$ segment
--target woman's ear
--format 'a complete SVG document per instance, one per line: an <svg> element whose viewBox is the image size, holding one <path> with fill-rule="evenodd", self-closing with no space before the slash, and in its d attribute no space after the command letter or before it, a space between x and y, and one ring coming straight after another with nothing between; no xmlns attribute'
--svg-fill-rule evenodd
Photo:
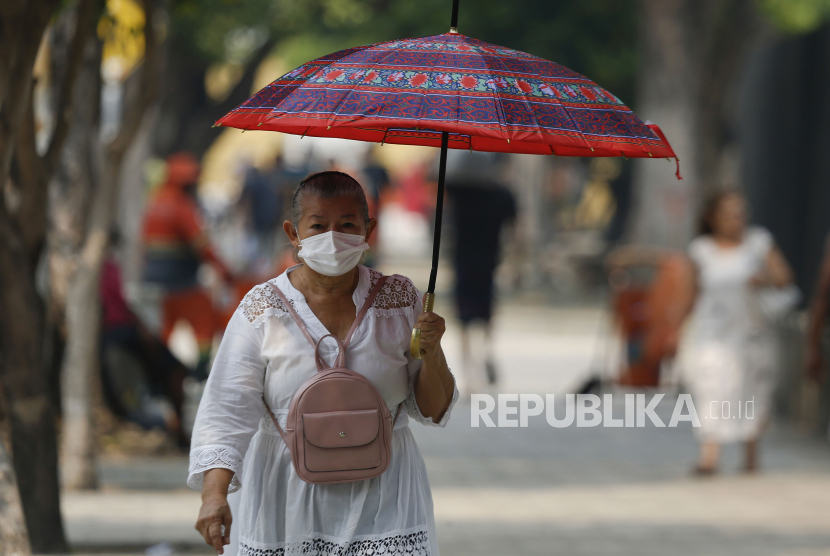
<svg viewBox="0 0 830 556"><path fill-rule="evenodd" d="M283 226L284 231L288 236L291 243L293 247L299 247L300 241L297 231L292 222L288 220L285 220Z"/></svg>
<svg viewBox="0 0 830 556"><path fill-rule="evenodd" d="M375 218L371 218L367 224L367 230L365 235L365 239L368 243L369 238L376 228L379 221Z"/></svg>

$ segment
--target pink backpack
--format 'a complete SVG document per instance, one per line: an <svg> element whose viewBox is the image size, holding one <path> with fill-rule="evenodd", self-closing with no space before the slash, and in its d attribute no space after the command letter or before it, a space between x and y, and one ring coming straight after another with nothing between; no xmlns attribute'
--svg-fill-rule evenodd
<svg viewBox="0 0 830 556"><path fill-rule="evenodd" d="M267 281L314 349L318 372L304 383L294 395L289 410L286 427L282 428L266 403L266 408L277 430L290 450L294 467L299 477L306 482L316 484L333 484L369 479L380 475L387 469L390 460L393 419L379 392L364 376L345 367L345 351L353 335L387 278L382 276L371 291L356 317L343 343L334 334L328 334L315 343L305 325L278 287ZM325 368L319 350L322 339L332 336L338 344L339 352L333 367ZM402 409L399 404L395 420Z"/></svg>

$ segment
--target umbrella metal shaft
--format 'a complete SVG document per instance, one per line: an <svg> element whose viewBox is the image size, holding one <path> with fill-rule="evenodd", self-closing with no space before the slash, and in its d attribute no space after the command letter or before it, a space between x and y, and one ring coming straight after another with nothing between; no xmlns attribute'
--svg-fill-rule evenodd
<svg viewBox="0 0 830 556"><path fill-rule="evenodd" d="M443 130L439 164L438 185L436 203L432 265L427 293L424 295L423 308L426 313L433 310L435 296L434 294L439 260L444 191L444 186L448 145L448 132ZM410 342L410 352L414 358L421 359L420 340L420 329L416 327L412 330Z"/></svg>
<svg viewBox="0 0 830 556"><path fill-rule="evenodd" d="M434 294L438 266L440 247L443 209L444 191L448 145L448 132L443 130L439 162L438 183L435 214L434 233L432 265L427 293Z"/></svg>

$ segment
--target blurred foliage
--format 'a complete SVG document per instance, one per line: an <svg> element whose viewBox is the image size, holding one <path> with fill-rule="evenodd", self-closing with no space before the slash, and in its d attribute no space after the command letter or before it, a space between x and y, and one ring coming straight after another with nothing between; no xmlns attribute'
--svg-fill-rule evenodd
<svg viewBox="0 0 830 556"><path fill-rule="evenodd" d="M762 12L779 28L785 32L795 34L808 33L818 28L830 15L830 0L759 0L759 6Z"/></svg>
<svg viewBox="0 0 830 556"><path fill-rule="evenodd" d="M226 62L241 63L270 36L276 39L276 51L292 68L306 61L343 48L399 38L440 34L448 31L452 0L173 0L171 4L171 37L174 47L201 65ZM638 5L636 0L527 0L516 2L488 0L461 0L459 20L459 32L489 42L518 49L555 61L587 76L628 102L632 102L637 62Z"/></svg>
<svg viewBox="0 0 830 556"><path fill-rule="evenodd" d="M145 16L143 8L134 0L107 0L102 14L98 22L97 29L98 36L103 42L103 62L111 77L122 79L136 66L143 56L144 52L144 30Z"/></svg>

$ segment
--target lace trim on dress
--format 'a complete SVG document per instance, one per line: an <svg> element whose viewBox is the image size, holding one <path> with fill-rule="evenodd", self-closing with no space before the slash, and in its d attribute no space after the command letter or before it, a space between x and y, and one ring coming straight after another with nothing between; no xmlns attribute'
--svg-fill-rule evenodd
<svg viewBox="0 0 830 556"><path fill-rule="evenodd" d="M259 284L250 290L245 296L240 303L237 310L241 311L252 324L256 328L260 327L267 317L280 317L288 314L287 310L282 302L271 288L263 284ZM288 301L296 309L293 299Z"/></svg>
<svg viewBox="0 0 830 556"><path fill-rule="evenodd" d="M358 536L348 541L321 535L315 535L297 540L267 545L240 539L238 556L278 556L301 555L330 556L430 556L428 531L424 527L401 531L395 531L381 535Z"/></svg>
<svg viewBox="0 0 830 556"><path fill-rule="evenodd" d="M235 472L227 492L232 493L240 488L241 484L238 478L241 472L243 457L237 450L232 447L212 444L198 447L193 449L190 457L189 474L187 482L188 486L196 490L201 490L204 478L204 473L210 469L217 468L224 468Z"/></svg>
<svg viewBox="0 0 830 556"><path fill-rule="evenodd" d="M456 384L454 374L453 377L453 393L451 401L447 409L439 422L435 423L431 417L427 417L422 414L416 400L414 387L411 391L407 399L407 403L411 409L412 413L412 418L425 425L444 427L449 419L452 410L459 396L459 392Z"/></svg>
<svg viewBox="0 0 830 556"><path fill-rule="evenodd" d="M405 315L409 316L414 312L418 299L418 291L410 279L397 274L389 277L378 294L368 312L380 316L387 317ZM373 288L382 274L374 269L368 269L370 274L370 281L369 292Z"/></svg>
<svg viewBox="0 0 830 556"><path fill-rule="evenodd" d="M367 313L381 317L406 316L411 317L415 310L418 300L418 290L408 278L398 275L391 275L375 299ZM263 284L259 284L250 290L240 303L237 310L241 311L255 328L259 328L267 317L281 317L289 314L284 305L272 289ZM370 274L370 285L368 291L372 289L382 274L374 269L368 269ZM293 308L297 309L293 300L289 300Z"/></svg>

